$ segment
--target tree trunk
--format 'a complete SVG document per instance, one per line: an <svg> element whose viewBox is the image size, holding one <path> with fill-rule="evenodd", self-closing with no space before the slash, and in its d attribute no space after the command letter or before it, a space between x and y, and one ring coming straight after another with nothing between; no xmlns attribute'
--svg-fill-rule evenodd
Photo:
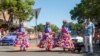
<svg viewBox="0 0 100 56"><path fill-rule="evenodd" d="M8 26L9 24L8 30L10 30L13 25L14 14L12 13L9 14Z"/></svg>
<svg viewBox="0 0 100 56"><path fill-rule="evenodd" d="M6 21L5 11L0 11L2 12L4 21Z"/></svg>
<svg viewBox="0 0 100 56"><path fill-rule="evenodd" d="M19 24L20 27L20 24L22 28L23 26L23 20L20 19Z"/></svg>

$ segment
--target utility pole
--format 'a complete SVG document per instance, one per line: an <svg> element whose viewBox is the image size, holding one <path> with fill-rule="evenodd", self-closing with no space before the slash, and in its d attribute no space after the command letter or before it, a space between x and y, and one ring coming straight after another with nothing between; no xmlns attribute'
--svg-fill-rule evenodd
<svg viewBox="0 0 100 56"><path fill-rule="evenodd" d="M35 34L37 39L38 35L38 31L37 22L38 16L40 12L41 8L38 8L32 11L35 11L33 13L35 16L35 22L36 26L35 27ZM37 41L38 43L38 38Z"/></svg>

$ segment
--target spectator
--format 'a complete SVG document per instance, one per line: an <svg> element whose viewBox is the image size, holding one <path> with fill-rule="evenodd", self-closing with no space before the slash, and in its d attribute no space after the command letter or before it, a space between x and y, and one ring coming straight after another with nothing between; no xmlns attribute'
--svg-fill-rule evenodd
<svg viewBox="0 0 100 56"><path fill-rule="evenodd" d="M84 25L85 29L84 27L84 39L85 51L87 53L93 53L93 48L92 41L92 37L94 37L95 30L95 26L94 25L90 20L91 19L87 19Z"/></svg>

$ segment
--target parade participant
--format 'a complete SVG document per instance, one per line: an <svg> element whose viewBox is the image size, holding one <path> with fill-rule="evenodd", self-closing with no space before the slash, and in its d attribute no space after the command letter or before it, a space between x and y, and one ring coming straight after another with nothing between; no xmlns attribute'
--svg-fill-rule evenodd
<svg viewBox="0 0 100 56"><path fill-rule="evenodd" d="M50 26L50 22L46 22L46 23L43 35L41 40L40 41L39 45L37 46L41 48L46 48L46 50L50 50L53 46L53 40L52 31Z"/></svg>
<svg viewBox="0 0 100 56"><path fill-rule="evenodd" d="M25 33L22 33L20 37L21 37L20 40L20 50L25 51L26 51L26 48L29 47L29 42L27 36L26 37Z"/></svg>
<svg viewBox="0 0 100 56"><path fill-rule="evenodd" d="M87 19L85 24L83 25L85 26L84 29L85 27L84 32L85 30L84 35L85 36L84 39L85 51L86 52L93 53L93 50L92 39L94 36L95 31L95 27L94 24L89 20L91 19Z"/></svg>
<svg viewBox="0 0 100 56"><path fill-rule="evenodd" d="M17 36L15 41L14 46L16 46L20 47L20 51L26 51L26 48L29 47L29 43L28 38L23 30L21 26L20 26L18 30L17 31Z"/></svg>
<svg viewBox="0 0 100 56"><path fill-rule="evenodd" d="M66 47L68 50L72 50L74 47L73 41L72 41L70 33L71 32L69 26L67 25L67 21L65 20L63 20L63 25L61 31L61 36L59 38L58 44L61 48L62 46L65 52Z"/></svg>

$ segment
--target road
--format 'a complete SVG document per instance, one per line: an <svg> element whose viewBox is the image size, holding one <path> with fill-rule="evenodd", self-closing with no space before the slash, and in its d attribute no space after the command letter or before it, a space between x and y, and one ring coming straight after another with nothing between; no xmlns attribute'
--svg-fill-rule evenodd
<svg viewBox="0 0 100 56"><path fill-rule="evenodd" d="M51 49L53 50L48 52L46 51L44 50L46 49L40 49L37 47L36 46L36 40L32 40L31 42L30 40L31 45L27 50L26 52L22 52L18 51L20 49L18 47L8 46L0 46L0 56L100 56L99 52L100 54L100 50L99 46L95 48L95 51L98 51L93 54L95 55L91 55L84 53L73 53L66 51L67 52L61 51L63 50L59 48Z"/></svg>

